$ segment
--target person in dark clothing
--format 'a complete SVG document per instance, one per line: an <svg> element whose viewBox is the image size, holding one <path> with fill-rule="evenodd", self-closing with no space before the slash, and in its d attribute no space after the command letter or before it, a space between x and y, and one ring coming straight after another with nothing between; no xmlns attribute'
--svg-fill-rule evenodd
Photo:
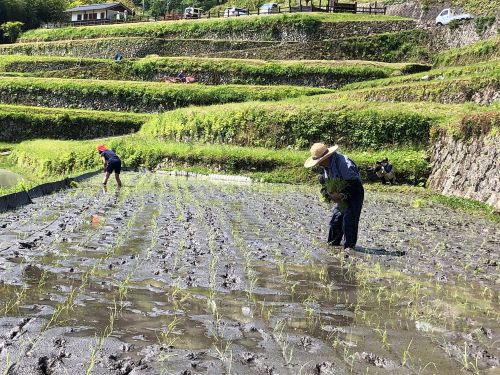
<svg viewBox="0 0 500 375"><path fill-rule="evenodd" d="M177 75L177 79L181 82L185 82L184 83L187 81L187 77L185 73L182 71Z"/></svg>
<svg viewBox="0 0 500 375"><path fill-rule="evenodd" d="M345 195L345 199L347 203L347 207L341 211L338 204L335 206L331 220L328 239L328 243L334 246L340 246L342 240L344 237L344 249L354 249L357 243L359 222L364 198L364 190L361 179L360 174L356 165L351 159L344 155L337 153L337 145L329 148L322 143L316 143L310 148L311 155L303 165L307 168L311 168L317 166L321 166L324 180L336 178L344 180L349 184L342 194L334 193L330 194L330 198L336 203L340 203L343 199L342 195Z"/></svg>
<svg viewBox="0 0 500 375"><path fill-rule="evenodd" d="M381 161L377 161L376 167L374 170L376 174L380 179L382 183L383 184L390 183L391 185L396 183L396 179L395 174L393 169L393 165L389 163L387 158L386 158Z"/></svg>
<svg viewBox="0 0 500 375"><path fill-rule="evenodd" d="M105 174L105 175L102 183L105 187L111 174L111 173L115 172L115 177L118 187L121 187L122 185L120 177L121 167L121 161L119 157L112 150L108 150L103 144L97 145L97 149L102 160L103 161Z"/></svg>

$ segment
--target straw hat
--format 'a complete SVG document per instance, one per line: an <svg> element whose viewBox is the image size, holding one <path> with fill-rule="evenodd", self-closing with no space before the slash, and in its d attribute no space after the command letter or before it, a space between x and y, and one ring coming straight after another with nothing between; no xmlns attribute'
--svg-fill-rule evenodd
<svg viewBox="0 0 500 375"><path fill-rule="evenodd" d="M316 143L312 145L310 150L311 156L305 161L304 166L305 168L309 168L313 167L330 156L338 149L338 144L328 148L325 144L321 143Z"/></svg>

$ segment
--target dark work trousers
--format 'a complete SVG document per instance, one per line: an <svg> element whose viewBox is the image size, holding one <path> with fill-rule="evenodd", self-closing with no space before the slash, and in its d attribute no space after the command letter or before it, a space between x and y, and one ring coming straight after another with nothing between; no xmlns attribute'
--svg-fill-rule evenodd
<svg viewBox="0 0 500 375"><path fill-rule="evenodd" d="M332 218L330 222L330 226L328 239L328 243L335 246L339 246L343 237L345 237L344 248L354 248L357 242L358 234L358 227L363 203L364 197L364 189L360 180L349 180L349 186L346 191L348 207L342 213L338 208L338 204L334 209Z"/></svg>

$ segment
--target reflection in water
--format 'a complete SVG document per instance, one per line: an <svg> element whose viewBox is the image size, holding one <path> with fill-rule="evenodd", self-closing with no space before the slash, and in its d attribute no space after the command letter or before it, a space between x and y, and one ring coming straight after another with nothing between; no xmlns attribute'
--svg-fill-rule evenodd
<svg viewBox="0 0 500 375"><path fill-rule="evenodd" d="M19 183L22 179L22 177L17 174L5 169L0 169L0 187L7 188L5 187L10 187L14 186Z"/></svg>

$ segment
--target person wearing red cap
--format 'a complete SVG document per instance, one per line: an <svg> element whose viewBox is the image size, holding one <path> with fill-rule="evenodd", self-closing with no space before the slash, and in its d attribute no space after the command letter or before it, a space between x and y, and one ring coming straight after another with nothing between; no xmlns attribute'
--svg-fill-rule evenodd
<svg viewBox="0 0 500 375"><path fill-rule="evenodd" d="M97 145L97 149L102 160L104 165L105 176L102 183L105 187L111 174L111 173L115 172L115 177L118 187L121 187L122 185L120 178L121 166L121 162L120 158L116 155L114 151L107 149L104 144Z"/></svg>

